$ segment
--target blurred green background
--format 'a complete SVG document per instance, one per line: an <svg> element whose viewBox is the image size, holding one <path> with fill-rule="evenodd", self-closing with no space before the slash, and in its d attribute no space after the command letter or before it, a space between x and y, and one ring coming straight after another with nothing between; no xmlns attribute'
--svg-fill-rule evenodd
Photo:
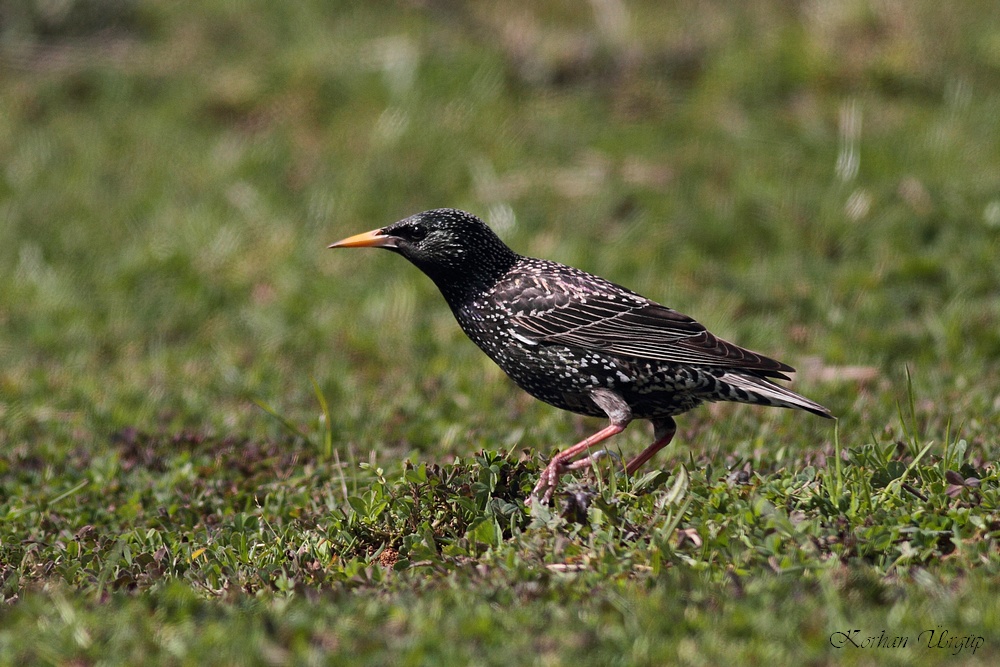
<svg viewBox="0 0 1000 667"><path fill-rule="evenodd" d="M996 113L1000 52L995 2L970 2L945 13L937 3L622 3L338 3L208 2L182 8L173 2L6 2L2 11L0 306L4 433L17 441L38 427L97 439L119 427L257 430L269 421L247 398L259 396L295 419L316 412L309 376L326 391L346 434L362 432L403 411L439 410L457 395L487 392L486 402L506 406L515 392L462 336L428 281L388 254L328 253L327 243L428 208L454 205L480 214L519 251L582 266L693 315L724 336L793 362L872 366L891 377L907 362L934 401L960 381L994 388L978 400L968 396L957 406L966 418L994 410L999 336L997 249L1000 244L1000 114ZM813 393L850 421L857 391L825 387ZM467 379L449 377L445 369L470 367ZM550 411L516 403L535 420Z"/></svg>
<svg viewBox="0 0 1000 667"><path fill-rule="evenodd" d="M199 437L281 442L308 459L314 453L254 403L258 400L307 432L320 427L313 378L329 404L332 445L342 460L367 460L397 471L402 459L442 463L486 449L553 451L596 424L555 410L522 394L463 336L433 285L407 262L383 252L328 252L328 243L432 207L459 207L480 215L517 251L579 266L694 316L720 336L800 367L796 388L838 413L844 446L896 435L910 371L920 432L941 441L951 424L986 461L996 461L1000 381L1000 3L885 0L722 2L616 0L344 2L72 0L4 0L0 7L0 442L7 514L75 487L74 472L103 456L113 472L123 443L139 433L162 439L156 456L169 456L171 437L196 451ZM714 405L683 417L675 452L830 447L832 430L806 415ZM80 503L100 502L102 483L91 473ZM642 446L649 434L635 427L620 438L624 449Z"/></svg>

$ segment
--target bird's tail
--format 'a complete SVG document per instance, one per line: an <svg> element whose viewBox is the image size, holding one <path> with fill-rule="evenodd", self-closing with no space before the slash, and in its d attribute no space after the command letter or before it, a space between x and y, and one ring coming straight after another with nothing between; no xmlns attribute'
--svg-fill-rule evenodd
<svg viewBox="0 0 1000 667"><path fill-rule="evenodd" d="M732 388L730 400L747 403L804 410L825 418L834 418L833 414L825 407L768 380L758 376L732 372L723 374L719 381Z"/></svg>

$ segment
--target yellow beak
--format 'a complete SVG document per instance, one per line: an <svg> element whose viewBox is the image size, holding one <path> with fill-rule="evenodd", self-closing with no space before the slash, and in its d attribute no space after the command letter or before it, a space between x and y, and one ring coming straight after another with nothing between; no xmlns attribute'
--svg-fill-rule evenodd
<svg viewBox="0 0 1000 667"><path fill-rule="evenodd" d="M329 245L328 248L380 247L391 248L396 247L397 238L393 236L385 234L382 229L375 230L351 236Z"/></svg>

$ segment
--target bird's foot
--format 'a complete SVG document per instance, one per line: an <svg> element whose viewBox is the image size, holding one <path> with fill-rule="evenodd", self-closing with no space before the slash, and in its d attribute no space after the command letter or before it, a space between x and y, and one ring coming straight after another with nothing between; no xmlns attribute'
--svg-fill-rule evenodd
<svg viewBox="0 0 1000 667"><path fill-rule="evenodd" d="M568 462L586 451L592 446L622 431L628 425L628 420L619 420L610 424L600 431L580 442L555 455L543 471L526 504L538 503L540 493L540 499L542 503L548 503L557 485L559 477L566 471L574 469ZM589 455L584 461L590 461L595 460ZM596 458L600 453L592 455Z"/></svg>
<svg viewBox="0 0 1000 667"><path fill-rule="evenodd" d="M563 460L557 456L553 458L540 475L539 479L526 502L527 505L548 504L557 485L560 477L563 473L570 469Z"/></svg>
<svg viewBox="0 0 1000 667"><path fill-rule="evenodd" d="M538 481L525 504L531 505L540 502L545 504L549 502L561 476L567 472L588 468L604 457L609 457L621 464L622 462L620 455L613 451L602 449L576 461L568 462L558 456L554 458L542 472Z"/></svg>

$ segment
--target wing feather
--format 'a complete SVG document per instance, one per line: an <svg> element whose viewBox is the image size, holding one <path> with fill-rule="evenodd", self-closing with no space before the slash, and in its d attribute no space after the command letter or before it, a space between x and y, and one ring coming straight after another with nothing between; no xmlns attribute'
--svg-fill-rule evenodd
<svg viewBox="0 0 1000 667"><path fill-rule="evenodd" d="M582 276L561 276L561 280L548 280L536 275L530 288L510 286L505 295L512 310L512 322L518 335L541 344L556 344L644 359L755 371L763 376L787 379L784 373L794 371L790 366L720 339L706 330L704 326L688 316L649 300L622 287L581 272Z"/></svg>

